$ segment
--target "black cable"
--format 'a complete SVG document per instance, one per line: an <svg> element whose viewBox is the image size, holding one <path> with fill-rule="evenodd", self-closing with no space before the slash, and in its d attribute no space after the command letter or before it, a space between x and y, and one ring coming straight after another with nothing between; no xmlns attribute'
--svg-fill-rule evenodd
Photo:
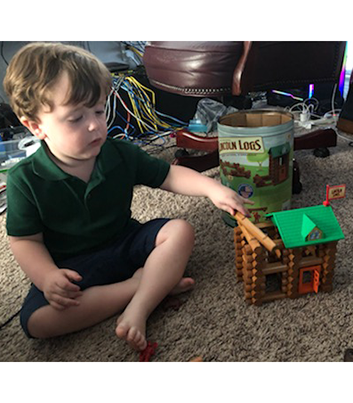
<svg viewBox="0 0 353 403"><path fill-rule="evenodd" d="M0 326L0 330L8 324L20 313L22 308L20 309L19 310L19 311L14 314L7 320L2 324Z"/></svg>
<svg viewBox="0 0 353 403"><path fill-rule="evenodd" d="M4 41L1 41L1 45L0 50L2 59L3 59L7 66L8 66L8 63L4 56L3 50L4 46Z"/></svg>

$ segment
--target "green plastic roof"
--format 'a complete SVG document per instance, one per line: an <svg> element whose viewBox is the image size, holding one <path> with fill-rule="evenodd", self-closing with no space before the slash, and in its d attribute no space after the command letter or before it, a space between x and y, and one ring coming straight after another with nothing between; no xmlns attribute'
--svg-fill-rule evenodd
<svg viewBox="0 0 353 403"><path fill-rule="evenodd" d="M273 158L276 158L289 153L291 149L291 147L290 143L287 142L287 143L278 146L272 147L270 148L269 153L270 154L271 154Z"/></svg>
<svg viewBox="0 0 353 403"><path fill-rule="evenodd" d="M271 213L266 215L272 219L272 220L277 227L286 248L293 248L316 244L325 243L344 239L344 235L330 206L319 205L310 207ZM311 230L317 226L323 233L323 238L315 240L305 240L305 236L309 234Z"/></svg>

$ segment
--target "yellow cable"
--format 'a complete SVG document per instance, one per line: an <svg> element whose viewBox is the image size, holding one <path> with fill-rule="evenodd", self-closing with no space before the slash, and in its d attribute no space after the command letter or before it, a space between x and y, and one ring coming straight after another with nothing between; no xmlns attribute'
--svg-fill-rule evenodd
<svg viewBox="0 0 353 403"><path fill-rule="evenodd" d="M175 127L160 119L156 113L155 106L155 94L153 90L147 87L142 84L135 78L131 76L128 76L124 78L130 84L131 91L127 91L132 108L134 113L137 118L137 122L141 132L148 129L148 125L153 126L154 130L158 131L158 126L163 128L168 129ZM135 94L138 99L134 100L131 95L131 92Z"/></svg>
<svg viewBox="0 0 353 403"><path fill-rule="evenodd" d="M130 81L133 86L134 89L139 99L137 99L138 104L141 110L145 113L145 117L148 122L153 125L154 128L157 132L158 128L158 127L156 123L156 120L151 113L149 109L149 105L148 105L151 101L147 94L145 92L141 87L146 88L135 79L132 77ZM149 100L141 103L140 99L146 99ZM152 94L154 94L152 90Z"/></svg>

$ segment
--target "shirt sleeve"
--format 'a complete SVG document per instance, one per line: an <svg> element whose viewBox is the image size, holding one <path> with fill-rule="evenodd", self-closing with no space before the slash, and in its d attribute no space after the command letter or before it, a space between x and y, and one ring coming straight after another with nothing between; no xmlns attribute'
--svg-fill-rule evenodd
<svg viewBox="0 0 353 403"><path fill-rule="evenodd" d="M11 236L25 236L37 234L43 231L43 225L30 188L22 178L18 175L16 171L12 172L10 170L7 176L7 184L6 188L7 202L7 213L6 222L7 234Z"/></svg>
<svg viewBox="0 0 353 403"><path fill-rule="evenodd" d="M165 180L168 174L170 169L170 165L167 161L154 157L150 155L139 147L138 146L136 151L137 155L137 163L136 180L136 184L142 184L154 188L160 187Z"/></svg>
<svg viewBox="0 0 353 403"><path fill-rule="evenodd" d="M166 161L150 155L137 145L125 140L114 140L113 143L119 152L121 156L122 161L129 167L129 171L132 176L133 185L145 185L154 188L160 187L162 185L168 174L170 169L170 164Z"/></svg>

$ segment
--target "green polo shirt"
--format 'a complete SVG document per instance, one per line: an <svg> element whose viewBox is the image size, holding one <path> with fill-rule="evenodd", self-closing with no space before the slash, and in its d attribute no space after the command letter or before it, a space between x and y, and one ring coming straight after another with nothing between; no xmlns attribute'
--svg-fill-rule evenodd
<svg viewBox="0 0 353 403"><path fill-rule="evenodd" d="M88 183L63 171L48 157L45 142L37 152L21 161L9 170L7 181L7 234L19 237L43 233L45 244L54 260L60 260L99 248L123 236L137 224L131 217L131 204L134 186L140 184L155 188L163 183L169 171L169 164L165 161L152 157L138 147L126 141L107 138L97 158L94 170Z"/></svg>

